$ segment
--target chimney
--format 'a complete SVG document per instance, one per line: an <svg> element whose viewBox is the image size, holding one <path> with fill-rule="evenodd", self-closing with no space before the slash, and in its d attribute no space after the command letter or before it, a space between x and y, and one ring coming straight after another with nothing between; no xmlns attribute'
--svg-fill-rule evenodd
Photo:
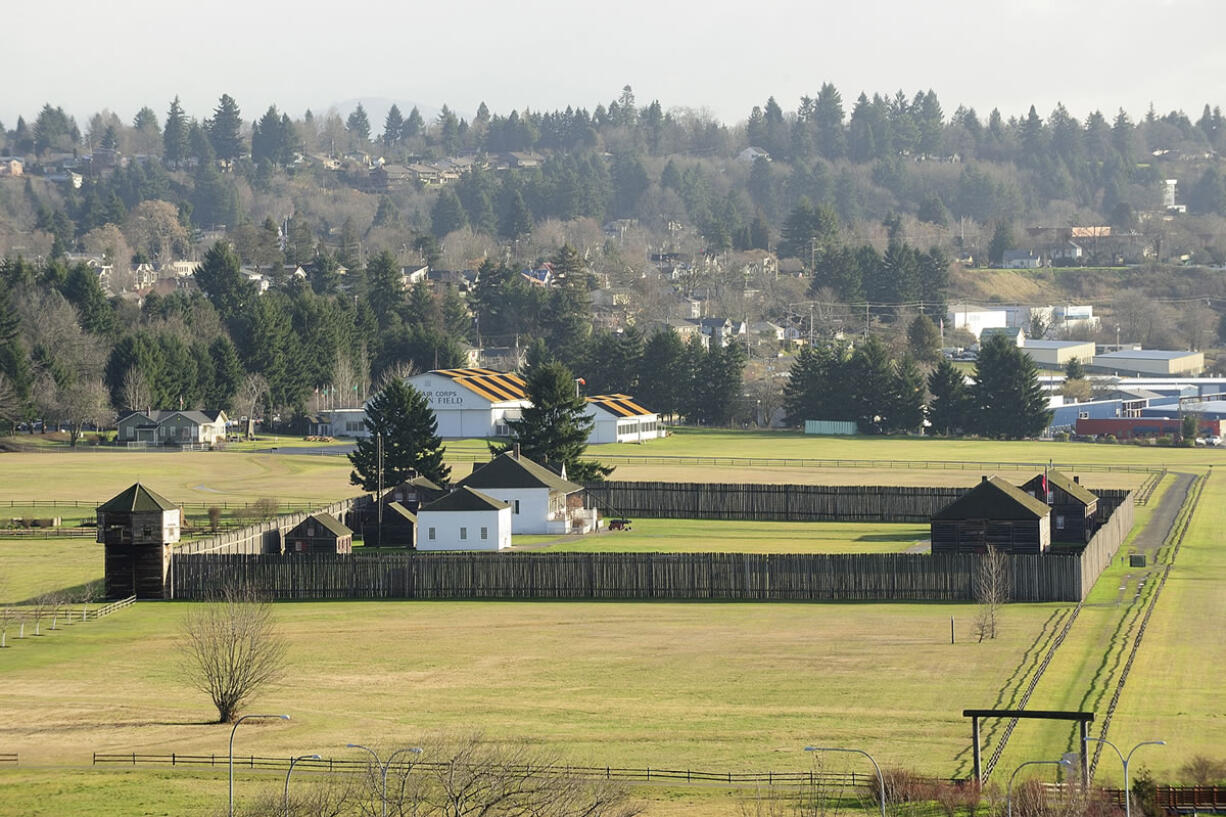
<svg viewBox="0 0 1226 817"><path fill-rule="evenodd" d="M518 461L520 458L520 445L518 442L514 444L513 453L514 458Z"/></svg>
<svg viewBox="0 0 1226 817"><path fill-rule="evenodd" d="M989 478L987 475L981 475L981 482L984 483L988 482Z"/></svg>
<svg viewBox="0 0 1226 817"><path fill-rule="evenodd" d="M1079 484L1080 484L1080 479L1079 475L1074 475L1073 478L1074 483Z"/></svg>

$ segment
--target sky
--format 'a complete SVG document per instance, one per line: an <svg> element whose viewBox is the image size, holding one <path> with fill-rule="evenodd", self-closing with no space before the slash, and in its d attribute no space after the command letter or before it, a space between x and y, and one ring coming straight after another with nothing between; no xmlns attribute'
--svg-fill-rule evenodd
<svg viewBox="0 0 1226 817"><path fill-rule="evenodd" d="M1044 118L1061 101L1078 118L1095 109L1142 116L1151 104L1161 113L1180 108L1196 120L1205 103L1226 105L1226 48L1219 44L1226 19L1224 0L852 0L846 3L787 0L626 0L608 5L561 0L475 0L448 3L297 0L294 4L261 0L170 3L160 0L60 0L51 22L34 13L19 16L0 53L0 74L7 78L0 100L0 123L11 130L20 114L31 122L45 102L64 107L84 129L91 114L105 107L128 121L145 104L162 117L176 94L191 117L208 117L223 92L236 98L248 122L274 104L295 117L366 98L375 133L390 100L435 112L445 103L468 119L483 100L493 113L605 105L630 84L641 107L657 98L665 108L704 109L730 125L743 119L772 95L787 112L829 80L840 90L848 113L859 93L935 90L947 116L963 103L984 114L997 106L1006 117L1024 115L1032 103Z"/></svg>

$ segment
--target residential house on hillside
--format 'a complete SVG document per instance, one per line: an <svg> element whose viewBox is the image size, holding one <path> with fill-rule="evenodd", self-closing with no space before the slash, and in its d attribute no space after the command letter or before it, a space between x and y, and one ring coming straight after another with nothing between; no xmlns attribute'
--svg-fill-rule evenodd
<svg viewBox="0 0 1226 817"><path fill-rule="evenodd" d="M934 554L959 552L982 553L990 546L1015 554L1038 554L1046 552L1051 544L1051 507L999 477L984 476L981 482L964 495L933 515L931 519L931 549Z"/></svg>
<svg viewBox="0 0 1226 817"><path fill-rule="evenodd" d="M445 497L423 506L417 515L418 526L417 549L422 551L485 550L501 550L511 547L512 523L512 506L466 486L460 486Z"/></svg>
<svg viewBox="0 0 1226 817"><path fill-rule="evenodd" d="M1036 269L1042 266L1042 259L1040 255L1032 250L1005 250L1002 257L1001 267L1007 269Z"/></svg>
<svg viewBox="0 0 1226 817"><path fill-rule="evenodd" d="M507 452L476 466L470 475L459 481L457 485L474 489L489 497L509 503L512 509L512 532L518 534L561 534L590 532L596 528L596 510L583 507L583 488L551 470L514 452Z"/></svg>
<svg viewBox="0 0 1226 817"><path fill-rule="evenodd" d="M147 410L126 412L120 416L117 422L117 440L120 444L129 443L139 443L153 445L214 445L225 440L227 420L225 413L219 410Z"/></svg>

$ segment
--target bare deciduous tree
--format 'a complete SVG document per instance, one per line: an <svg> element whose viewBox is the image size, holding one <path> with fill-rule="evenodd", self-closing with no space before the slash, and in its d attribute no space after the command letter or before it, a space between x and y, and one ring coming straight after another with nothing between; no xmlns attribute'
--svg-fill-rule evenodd
<svg viewBox="0 0 1226 817"><path fill-rule="evenodd" d="M975 632L979 642L986 638L993 639L997 637L1000 608L1009 600L1009 569L1008 556L994 546L989 545L986 553L980 558L975 577L974 591L978 606L975 619Z"/></svg>
<svg viewBox="0 0 1226 817"><path fill-rule="evenodd" d="M545 755L521 742L487 741L477 734L425 744L430 762L413 765L396 763L388 779L387 798L389 816L424 815L428 817L479 817L490 814L516 814L540 817L633 817L642 809L630 800L625 787L618 782L584 779L569 771L557 758ZM366 798L365 815L380 803L377 797Z"/></svg>
<svg viewBox="0 0 1226 817"><path fill-rule="evenodd" d="M276 683L282 677L286 663L286 643L277 630L271 604L262 601L248 588L226 587L216 600L193 607L185 617L181 629L182 640L180 650L184 659L182 669L183 681L209 695L218 712L218 722L233 722L246 702Z"/></svg>
<svg viewBox="0 0 1226 817"><path fill-rule="evenodd" d="M125 410L136 411L149 410L152 405L152 391L144 374L135 364L125 372L123 380L121 401Z"/></svg>

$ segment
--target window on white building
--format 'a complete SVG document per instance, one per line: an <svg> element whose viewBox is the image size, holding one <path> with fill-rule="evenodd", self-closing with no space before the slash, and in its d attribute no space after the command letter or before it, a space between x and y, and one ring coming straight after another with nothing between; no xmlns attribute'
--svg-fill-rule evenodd
<svg viewBox="0 0 1226 817"><path fill-rule="evenodd" d="M433 526L428 529L428 540L436 540L436 530Z"/></svg>
<svg viewBox="0 0 1226 817"><path fill-rule="evenodd" d="M488 540L488 527L482 526L480 530L481 531L480 536L482 540Z"/></svg>
<svg viewBox="0 0 1226 817"><path fill-rule="evenodd" d="M467 527L460 527L460 533L459 537L462 541L467 539Z"/></svg>
<svg viewBox="0 0 1226 817"><path fill-rule="evenodd" d="M514 514L518 515L520 512L520 500L516 499L514 502Z"/></svg>

